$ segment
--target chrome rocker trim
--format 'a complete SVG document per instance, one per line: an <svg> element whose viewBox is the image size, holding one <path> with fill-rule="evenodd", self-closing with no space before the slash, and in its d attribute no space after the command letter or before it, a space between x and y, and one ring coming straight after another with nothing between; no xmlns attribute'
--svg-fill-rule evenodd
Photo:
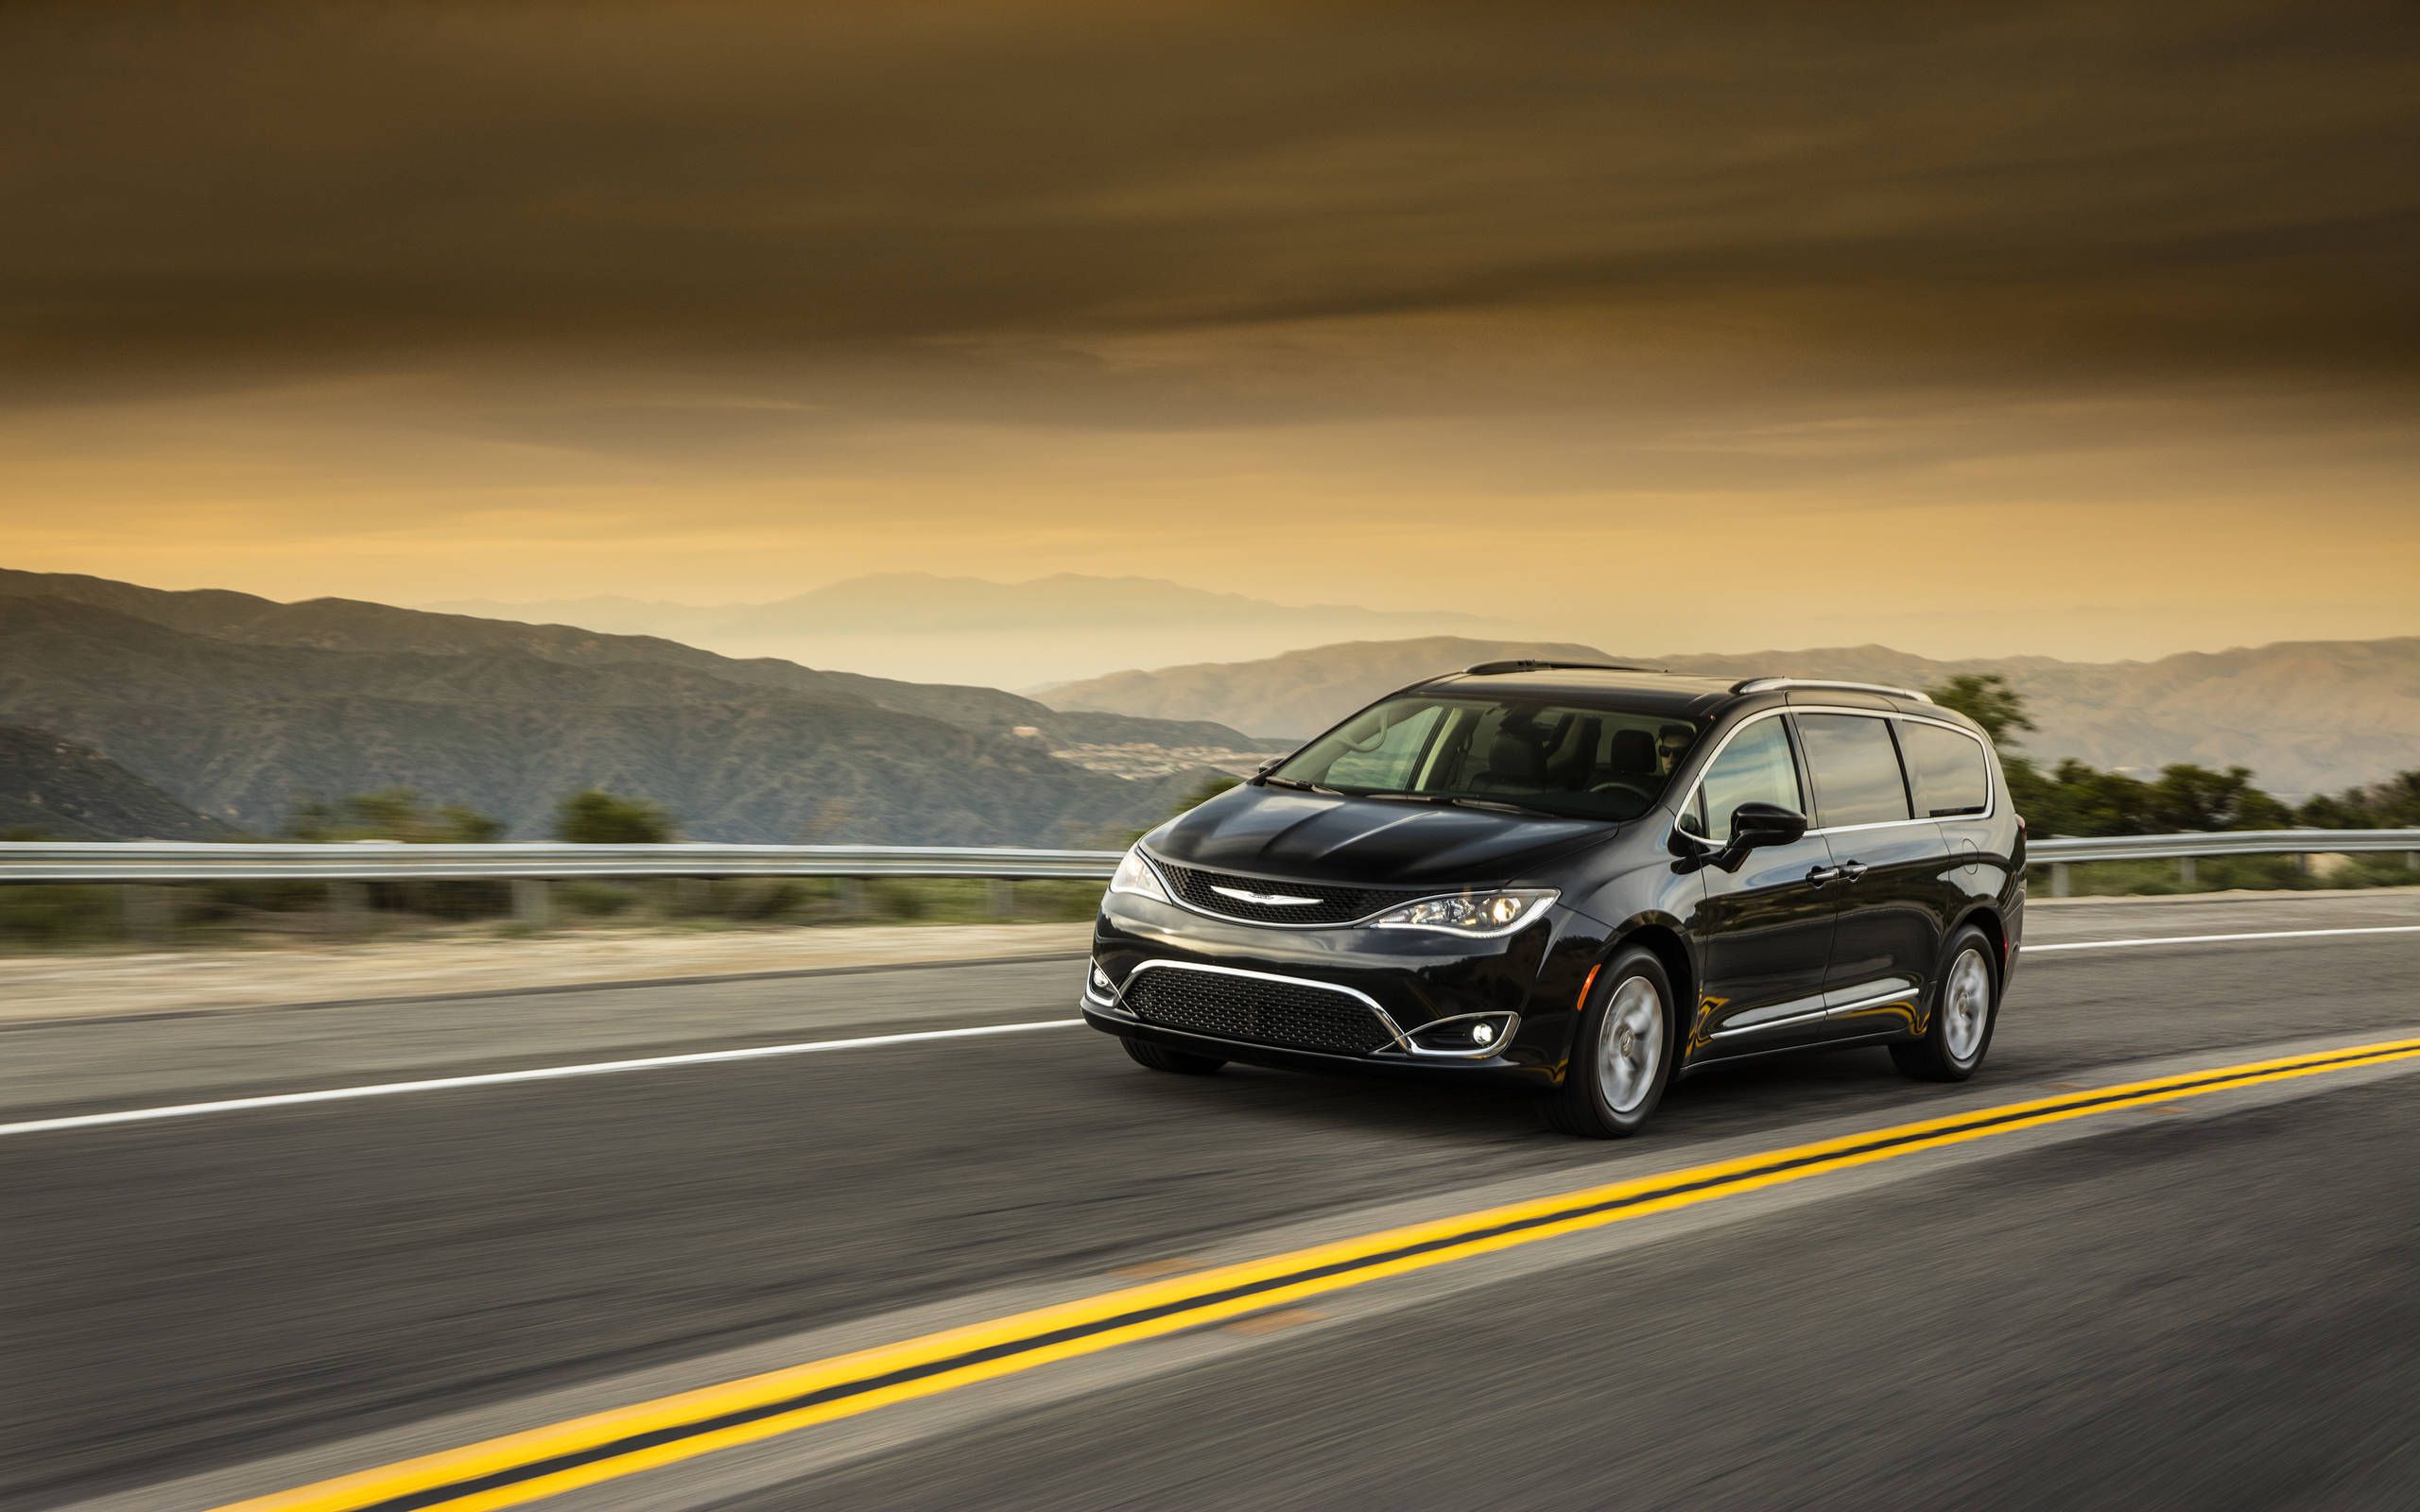
<svg viewBox="0 0 2420 1512"><path fill-rule="evenodd" d="M1705 1037L1709 1040L1756 1033L1767 1030L1810 1022L1894 1004L1905 1004L1912 1007L1918 995L1915 989L1889 992L1842 1004L1826 1005L1780 1017L1717 1030Z"/></svg>

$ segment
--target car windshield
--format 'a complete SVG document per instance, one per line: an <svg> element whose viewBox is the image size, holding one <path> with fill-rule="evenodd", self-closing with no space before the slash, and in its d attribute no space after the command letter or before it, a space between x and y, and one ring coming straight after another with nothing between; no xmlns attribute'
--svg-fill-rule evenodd
<svg viewBox="0 0 2420 1512"><path fill-rule="evenodd" d="M1675 767L1702 730L1696 722L1655 713L1515 697L1408 695L1378 703L1313 741L1266 775L1270 785L1612 821L1634 819L1654 806Z"/></svg>

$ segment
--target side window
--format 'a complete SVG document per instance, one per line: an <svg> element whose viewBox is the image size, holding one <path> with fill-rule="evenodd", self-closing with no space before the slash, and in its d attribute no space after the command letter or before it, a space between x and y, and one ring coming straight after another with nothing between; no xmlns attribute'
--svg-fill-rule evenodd
<svg viewBox="0 0 2420 1512"><path fill-rule="evenodd" d="M1322 781L1350 787L1392 790L1410 786L1415 765L1443 712L1442 706L1431 704L1376 733L1372 744L1365 748L1348 750L1332 761Z"/></svg>
<svg viewBox="0 0 2420 1512"><path fill-rule="evenodd" d="M1910 819L1913 813L1888 719L1856 715L1809 713L1797 716L1816 796L1820 827L1827 828Z"/></svg>
<svg viewBox="0 0 2420 1512"><path fill-rule="evenodd" d="M1927 817L1983 814L1990 806L1990 782L1985 752L1978 742L1962 733L1935 725L1901 721L1898 731Z"/></svg>
<svg viewBox="0 0 2420 1512"><path fill-rule="evenodd" d="M1701 782L1699 798L1707 837L1719 844L1730 839L1732 814L1743 803L1761 800L1804 814L1806 807L1785 722L1781 717L1768 717L1744 726L1708 767Z"/></svg>

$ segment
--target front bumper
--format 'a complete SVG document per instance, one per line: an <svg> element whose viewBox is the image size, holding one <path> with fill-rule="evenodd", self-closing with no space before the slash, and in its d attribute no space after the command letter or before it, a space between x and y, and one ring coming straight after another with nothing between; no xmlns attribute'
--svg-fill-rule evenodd
<svg viewBox="0 0 2420 1512"><path fill-rule="evenodd" d="M1271 928L1220 919L1130 895L1112 894L1100 915L1081 1005L1086 1021L1103 1031L1226 1059L1291 1069L1460 1075L1549 1084L1560 1075L1576 1019L1575 1005L1596 953L1593 928L1573 930L1581 917L1556 908L1510 936L1480 939L1413 930ZM1248 980L1251 989L1328 1005L1340 1018L1366 1010L1366 1040L1349 1046L1326 1042L1329 1037L1270 1027L1286 1009L1175 1015L1166 1011L1167 989L1177 981L1208 989ZM1476 1022L1495 1029L1493 1042L1476 1046L1466 1031ZM1094 968L1109 978L1106 989L1092 984Z"/></svg>
<svg viewBox="0 0 2420 1512"><path fill-rule="evenodd" d="M1555 1070L1515 1061L1500 1055L1481 1059L1445 1059L1380 1055L1361 1056L1335 1055L1291 1047L1196 1034L1147 1022L1113 1009L1104 1009L1086 997L1080 1005L1085 1022L1104 1032L1225 1060L1270 1068L1307 1073L1426 1079L1442 1075L1459 1079L1517 1084L1538 1088L1552 1085Z"/></svg>

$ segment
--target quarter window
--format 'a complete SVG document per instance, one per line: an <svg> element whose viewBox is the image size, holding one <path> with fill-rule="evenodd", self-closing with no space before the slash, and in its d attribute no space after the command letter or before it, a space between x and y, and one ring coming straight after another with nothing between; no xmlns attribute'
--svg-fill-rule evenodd
<svg viewBox="0 0 2420 1512"><path fill-rule="evenodd" d="M1825 828L1908 820L1912 816L1909 795L1887 719L1842 714L1802 714L1797 716L1816 795L1821 825Z"/></svg>
<svg viewBox="0 0 2420 1512"><path fill-rule="evenodd" d="M1708 767L1699 788L1707 835L1719 845L1731 837L1733 813L1747 802L1768 802L1801 814L1806 811L1784 720L1768 717L1744 726Z"/></svg>
<svg viewBox="0 0 2420 1512"><path fill-rule="evenodd" d="M1989 807L1990 783L1985 754L1979 743L1965 734L1935 725L1903 721L1898 728L1903 747L1927 817L1985 814Z"/></svg>

